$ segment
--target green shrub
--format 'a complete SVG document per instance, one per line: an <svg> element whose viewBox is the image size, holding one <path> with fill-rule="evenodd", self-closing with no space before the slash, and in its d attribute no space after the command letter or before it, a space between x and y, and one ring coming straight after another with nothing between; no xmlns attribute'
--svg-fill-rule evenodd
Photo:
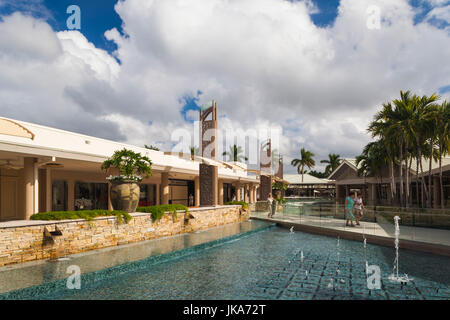
<svg viewBox="0 0 450 320"><path fill-rule="evenodd" d="M243 210L248 210L248 203L247 203L243 201L231 201L224 204L227 205L241 205Z"/></svg>
<svg viewBox="0 0 450 320"><path fill-rule="evenodd" d="M284 198L279 198L281 199L276 198L275 200L280 204L285 204L286 203L286 199Z"/></svg>
<svg viewBox="0 0 450 320"><path fill-rule="evenodd" d="M147 213L151 213L153 221L159 220L164 214L164 213L168 212L172 213L175 218L177 217L177 212L178 210L182 210L188 213L188 209L186 206L179 204L171 204L167 205L159 205L143 207L138 207L136 211L139 212Z"/></svg>
<svg viewBox="0 0 450 320"><path fill-rule="evenodd" d="M118 210L111 211L105 210L86 210L82 211L61 211L45 212L33 214L30 218L32 220L61 220L84 219L91 222L95 217L109 216L116 216L119 223L125 222L127 223L133 218L127 212Z"/></svg>
<svg viewBox="0 0 450 320"><path fill-rule="evenodd" d="M147 157L128 149L125 148L121 150L118 150L108 159L103 162L101 169L107 173L110 168L115 168L120 171L120 175L116 176L110 175L107 179L111 181L134 181L138 182L142 181L142 177L149 177L152 173L152 164L151 160Z"/></svg>

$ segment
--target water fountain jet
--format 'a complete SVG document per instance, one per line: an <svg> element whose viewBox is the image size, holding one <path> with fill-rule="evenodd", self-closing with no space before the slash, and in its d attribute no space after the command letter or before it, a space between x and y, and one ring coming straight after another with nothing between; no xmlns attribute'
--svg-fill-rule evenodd
<svg viewBox="0 0 450 320"><path fill-rule="evenodd" d="M394 219L395 227L395 242L394 240L395 248L395 253L396 255L394 261L393 272L388 278L391 282L395 282L403 284L405 284L414 279L410 278L409 278L407 274L404 274L404 276L399 276L399 238L400 232L399 223L400 217L395 215Z"/></svg>

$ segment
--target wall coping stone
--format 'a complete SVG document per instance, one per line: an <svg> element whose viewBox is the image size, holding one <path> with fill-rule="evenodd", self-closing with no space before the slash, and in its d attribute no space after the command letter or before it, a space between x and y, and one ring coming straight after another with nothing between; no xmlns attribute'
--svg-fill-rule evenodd
<svg viewBox="0 0 450 320"><path fill-rule="evenodd" d="M27 227L40 226L44 226L70 223L85 222L88 220L82 219L68 219L64 220L15 220L3 222L0 222L0 230L5 229L9 229ZM189 208L189 212L195 212L234 207L242 207L239 205L224 205L222 206L201 207L193 208ZM108 220L116 219L116 216L105 216L93 218L93 221ZM151 213L135 212L130 214L131 217L137 217L151 215ZM177 210L177 212L186 212L183 210Z"/></svg>

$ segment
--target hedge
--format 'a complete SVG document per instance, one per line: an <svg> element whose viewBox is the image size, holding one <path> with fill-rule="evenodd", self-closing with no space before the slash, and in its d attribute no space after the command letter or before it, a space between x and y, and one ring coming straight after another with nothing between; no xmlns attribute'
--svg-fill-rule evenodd
<svg viewBox="0 0 450 320"><path fill-rule="evenodd" d="M130 214L124 211L116 210L112 211L106 210L85 210L83 211L59 211L45 212L33 214L30 218L32 220L63 220L84 219L90 221L97 217L102 217L113 216L117 217L118 222L122 223L124 220L127 224L132 218Z"/></svg>
<svg viewBox="0 0 450 320"><path fill-rule="evenodd" d="M139 212L147 213L151 213L152 217L154 221L158 220L163 216L165 212L171 212L174 216L175 218L177 215L177 211L182 210L188 213L188 209L186 206L179 204L170 204L168 205L159 205L142 207L138 207L136 211Z"/></svg>
<svg viewBox="0 0 450 320"><path fill-rule="evenodd" d="M226 202L225 205L241 205L242 207L242 209L247 210L248 208L248 203L247 203L243 201L229 201L231 202Z"/></svg>

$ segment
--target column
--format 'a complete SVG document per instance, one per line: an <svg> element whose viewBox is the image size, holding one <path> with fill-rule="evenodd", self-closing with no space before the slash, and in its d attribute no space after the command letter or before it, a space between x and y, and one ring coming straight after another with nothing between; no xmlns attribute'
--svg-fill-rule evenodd
<svg viewBox="0 0 450 320"><path fill-rule="evenodd" d="M248 184L245 184L244 187L244 202L249 203L249 198L248 196L249 188Z"/></svg>
<svg viewBox="0 0 450 320"><path fill-rule="evenodd" d="M241 186L239 182L237 182L235 183L236 195L236 201L241 201Z"/></svg>
<svg viewBox="0 0 450 320"><path fill-rule="evenodd" d="M25 210L23 219L27 221L34 212L34 166L35 158L24 158L24 180L25 202Z"/></svg>
<svg viewBox="0 0 450 320"><path fill-rule="evenodd" d="M194 181L195 189L195 196L194 194L195 202L195 206L200 206L200 180L199 176L196 176Z"/></svg>
<svg viewBox="0 0 450 320"><path fill-rule="evenodd" d="M110 211L114 210L111 200L111 183L108 183L108 210Z"/></svg>
<svg viewBox="0 0 450 320"><path fill-rule="evenodd" d="M219 179L218 184L218 203L219 205L223 205L224 203L223 201L224 195L223 180L221 179Z"/></svg>
<svg viewBox="0 0 450 320"><path fill-rule="evenodd" d="M161 183L162 201L162 205L166 205L169 204L169 175L167 172L163 172L161 175Z"/></svg>
<svg viewBox="0 0 450 320"><path fill-rule="evenodd" d="M33 193L33 200L34 204L33 209L33 213L38 213L39 211L39 171L37 163L37 160L35 160L33 164L33 177L34 181L33 188L34 188Z"/></svg>
<svg viewBox="0 0 450 320"><path fill-rule="evenodd" d="M254 187L253 185L250 185L249 192L249 203L252 203L250 204L254 203L254 195L253 191Z"/></svg>
<svg viewBox="0 0 450 320"><path fill-rule="evenodd" d="M45 195L45 211L49 212L52 211L52 185L51 170L52 169L48 168L46 169L45 170Z"/></svg>

